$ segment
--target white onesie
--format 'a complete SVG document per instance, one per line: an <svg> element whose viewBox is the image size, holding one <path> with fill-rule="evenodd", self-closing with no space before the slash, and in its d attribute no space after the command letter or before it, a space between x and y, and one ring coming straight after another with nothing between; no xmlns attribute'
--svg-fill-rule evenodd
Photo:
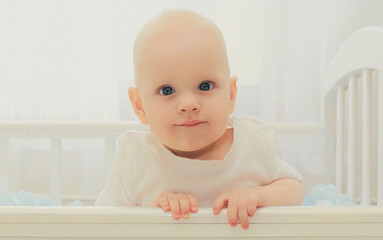
<svg viewBox="0 0 383 240"><path fill-rule="evenodd" d="M279 158L276 153L276 145L273 130L262 121L256 118L250 118L246 116L230 116L229 126L233 127L234 139L231 149L222 160L201 160L178 157L165 147L159 141L151 132L131 130L120 136L118 142L118 152L109 174L106 186L96 200L95 205L102 206L149 206L158 194L166 192L191 194L197 199L199 207L207 207L212 208L215 200L220 194L238 189L251 188L266 185L277 179L288 178L302 181L302 176L293 168Z"/></svg>

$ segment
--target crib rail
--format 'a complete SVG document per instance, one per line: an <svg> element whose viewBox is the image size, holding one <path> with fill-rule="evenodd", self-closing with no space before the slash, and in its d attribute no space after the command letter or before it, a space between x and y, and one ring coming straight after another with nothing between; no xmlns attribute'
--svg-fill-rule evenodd
<svg viewBox="0 0 383 240"><path fill-rule="evenodd" d="M351 201L355 201L357 195L357 177L359 173L362 177L361 195L361 205L371 205L372 190L377 192L378 205L383 207L383 57L383 24L360 29L348 38L338 51L330 65L325 78L330 83L331 87L325 95L325 123L327 131L326 140L330 159L334 159L336 164L336 186L339 193L347 193ZM372 135L377 132L377 141L375 146ZM359 139L361 139L361 154L359 154L358 147ZM376 81L377 89L372 88L373 80ZM377 169L371 169L371 165L376 165ZM373 106L376 106L377 112L373 112ZM337 138L333 146L332 138ZM330 156L335 152L335 159ZM373 176L376 170L377 178ZM358 86L362 88L358 92ZM361 164L361 170L357 167Z"/></svg>
<svg viewBox="0 0 383 240"><path fill-rule="evenodd" d="M255 215L249 219L249 229L243 230L239 224L234 228L229 225L227 218L227 209L223 209L219 215L212 215L212 209L205 208L199 209L198 213L191 213L190 218L174 220L170 213L164 213L162 209L156 208L146 208L126 207L122 208L108 207L0 207L0 239L23 239L30 238L37 239L58 238L95 239L183 239L187 238L198 239L266 239L354 239L377 239L383 237L383 209L375 207L319 207L272 207L258 208Z"/></svg>

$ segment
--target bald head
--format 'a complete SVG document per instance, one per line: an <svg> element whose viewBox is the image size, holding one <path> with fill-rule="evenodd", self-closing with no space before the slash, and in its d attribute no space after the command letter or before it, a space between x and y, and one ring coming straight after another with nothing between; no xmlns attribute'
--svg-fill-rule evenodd
<svg viewBox="0 0 383 240"><path fill-rule="evenodd" d="M202 50L206 55L213 54L219 58L219 63L225 65L224 68L228 77L230 73L229 67L224 39L222 34L218 27L209 19L199 14L189 11L170 11L164 12L150 20L141 30L137 36L134 45L133 54L133 58L136 86L139 88L140 83L144 77L142 73L155 64L175 56L176 53L186 59L192 53L198 50Z"/></svg>
<svg viewBox="0 0 383 240"><path fill-rule="evenodd" d="M215 24L207 18L195 13L186 11L170 11L155 17L144 26L137 37L134 46L134 70L136 87L129 87L129 97L135 112L143 124L148 124L154 136L177 155L190 157L189 152L196 156L205 151L211 151L211 146L220 146L214 143L225 135L229 119L229 115L233 112L236 99L236 76L230 77L230 73L225 44L222 34ZM203 119L204 123L200 127L184 129L178 125L188 119Z"/></svg>

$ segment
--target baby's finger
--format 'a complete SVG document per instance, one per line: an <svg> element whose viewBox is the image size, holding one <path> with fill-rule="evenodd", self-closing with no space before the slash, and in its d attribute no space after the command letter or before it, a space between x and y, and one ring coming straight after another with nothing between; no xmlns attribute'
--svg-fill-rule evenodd
<svg viewBox="0 0 383 240"><path fill-rule="evenodd" d="M182 216L184 217L182 218L188 218L190 215L190 206L189 199L183 194L179 194L177 195L178 197L179 203Z"/></svg>
<svg viewBox="0 0 383 240"><path fill-rule="evenodd" d="M246 230L248 228L249 224L247 209L246 202L246 195L242 194L239 196L238 205L238 215L242 228Z"/></svg>
<svg viewBox="0 0 383 240"><path fill-rule="evenodd" d="M198 210L198 204L197 200L193 195L189 194L185 195L188 197L190 203L191 211L193 212L197 212Z"/></svg>
<svg viewBox="0 0 383 240"><path fill-rule="evenodd" d="M233 226L236 226L238 222L238 203L239 195L237 194L231 194L229 198L228 205L227 214L229 223Z"/></svg>
<svg viewBox="0 0 383 240"><path fill-rule="evenodd" d="M157 199L157 204L165 211L169 211L170 209L170 207L167 196L166 194L161 194L159 197L158 201Z"/></svg>
<svg viewBox="0 0 383 240"><path fill-rule="evenodd" d="M180 212L179 201L176 195L171 193L170 193L167 195L170 206L172 213L174 219L179 219L181 216Z"/></svg>
<svg viewBox="0 0 383 240"><path fill-rule="evenodd" d="M150 206L153 207L160 207L160 205L157 200L157 198L156 198L151 202Z"/></svg>
<svg viewBox="0 0 383 240"><path fill-rule="evenodd" d="M219 195L215 201L213 209L213 213L215 214L219 214L221 209L226 205L227 205L229 197L229 193L226 193Z"/></svg>
<svg viewBox="0 0 383 240"><path fill-rule="evenodd" d="M248 197L247 204L246 202L247 208L248 216L252 217L255 213L257 208L257 196L255 195L249 195Z"/></svg>

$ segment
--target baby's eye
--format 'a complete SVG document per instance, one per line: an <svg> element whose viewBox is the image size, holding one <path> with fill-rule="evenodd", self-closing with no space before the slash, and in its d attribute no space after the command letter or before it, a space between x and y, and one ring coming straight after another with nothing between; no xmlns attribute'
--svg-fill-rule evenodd
<svg viewBox="0 0 383 240"><path fill-rule="evenodd" d="M204 82L199 85L199 90L206 91L211 90L213 88L213 84L212 84L209 82Z"/></svg>
<svg viewBox="0 0 383 240"><path fill-rule="evenodd" d="M166 87L161 88L159 92L161 95L169 95L175 92L173 88L168 86L164 86Z"/></svg>

